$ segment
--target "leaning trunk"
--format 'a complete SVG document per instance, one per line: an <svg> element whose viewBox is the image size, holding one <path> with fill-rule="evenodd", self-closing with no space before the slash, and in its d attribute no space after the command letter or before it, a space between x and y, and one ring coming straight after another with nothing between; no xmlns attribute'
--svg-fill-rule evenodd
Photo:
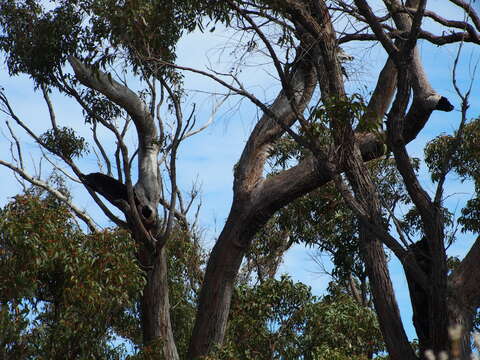
<svg viewBox="0 0 480 360"><path fill-rule="evenodd" d="M389 355L392 360L417 360L415 355L404 330L390 277L386 258L382 243L362 225L360 225L360 241L362 256L366 266L366 270L370 283L375 308L379 321L380 326L387 348Z"/></svg>
<svg viewBox="0 0 480 360"><path fill-rule="evenodd" d="M236 276L250 241L242 242L242 233L249 224L242 221L241 215L232 209L230 215L222 232L211 253L203 282L209 286L203 286L200 295L196 321L192 334L189 350L188 359L197 359L210 353L216 345L223 345L231 302L231 298Z"/></svg>
<svg viewBox="0 0 480 360"><path fill-rule="evenodd" d="M176 348L171 325L167 272L167 259L165 247L163 247L156 256L150 256L149 251L143 247L140 257L142 261L149 259L152 261L148 264L143 264L151 267L146 274L146 282L141 299L141 314L143 338L144 345L148 346L157 345L162 351L164 359L173 360L179 359L178 353Z"/></svg>

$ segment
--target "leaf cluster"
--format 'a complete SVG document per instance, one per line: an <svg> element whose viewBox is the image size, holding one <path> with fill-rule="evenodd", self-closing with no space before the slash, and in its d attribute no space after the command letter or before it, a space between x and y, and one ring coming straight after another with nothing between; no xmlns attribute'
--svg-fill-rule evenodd
<svg viewBox="0 0 480 360"><path fill-rule="evenodd" d="M66 207L48 197L44 198L27 193L16 197L0 211L0 316L0 338L4 346L2 351L7 358L23 359L32 358L59 358L80 359L84 358L113 359L120 358L122 351L113 346L114 330L121 315L134 305L133 300L142 289L144 282L143 273L131 258L136 246L126 232L107 230L100 233L87 235L80 230Z"/></svg>
<svg viewBox="0 0 480 360"><path fill-rule="evenodd" d="M41 142L51 151L68 159L77 158L81 157L84 153L88 153L87 141L82 137L77 136L72 128L66 127L60 127L62 128L51 129L42 134L40 137Z"/></svg>
<svg viewBox="0 0 480 360"><path fill-rule="evenodd" d="M203 279L203 267L206 260L203 252L198 243L192 237L191 233L178 224L173 236L167 243L168 271L169 292L171 307L170 313L177 351L182 355L187 353L191 334L193 329L197 307L197 299Z"/></svg>
<svg viewBox="0 0 480 360"><path fill-rule="evenodd" d="M430 142L425 149L425 159L433 181L438 181L440 176L444 173L451 171L455 172L459 176L462 181L473 181L475 188L475 193L473 198L468 201L466 205L461 211L461 215L458 220L462 227L462 231L469 231L480 232L480 135L480 119L478 118L471 121L465 125L461 133L456 132L452 135L448 135L442 134Z"/></svg>
<svg viewBox="0 0 480 360"><path fill-rule="evenodd" d="M315 108L314 113L317 120L325 125L329 125L333 118L338 121L349 121L350 123L359 122L366 110L367 105L362 95L357 93L355 93L342 99L335 98L331 98L326 102Z"/></svg>
<svg viewBox="0 0 480 360"><path fill-rule="evenodd" d="M81 24L82 19L81 14L72 4L68 2L49 11L45 11L41 1L25 0L5 0L0 3L0 52L6 53L6 63L10 75L17 75L23 73L28 74L35 80L36 84L50 84L55 83L53 72L59 65L64 64L68 56L77 52L78 40L82 33Z"/></svg>
<svg viewBox="0 0 480 360"><path fill-rule="evenodd" d="M62 69L69 56L73 55L91 65L104 68L121 60L130 65L134 73L142 77L157 76L166 76L176 83L180 83L181 77L161 62L174 62L176 46L181 36L198 28L202 29L206 19L226 22L230 17L223 2L180 0L51 0L47 9L42 0L5 0L0 3L0 51L5 54L8 71L11 75L28 74L33 78L37 86L41 84L57 86L60 90L68 92L61 84L61 80L69 77Z"/></svg>
<svg viewBox="0 0 480 360"><path fill-rule="evenodd" d="M231 320L226 345L209 359L297 359L301 358L322 360L331 359L367 359L369 355L381 350L383 345L374 313L358 305L348 296L330 296L329 298L319 299L312 295L310 288L301 283L296 283L286 276L282 276L279 280L270 279L254 287L243 285L236 289L232 300Z"/></svg>
<svg viewBox="0 0 480 360"><path fill-rule="evenodd" d="M85 117L85 122L91 124L96 123L98 119L108 123L112 123L116 119L122 115L122 111L120 107L114 103L108 100L105 96L101 95L94 91L90 89L86 89L81 92L81 95L85 102L89 104L88 112L83 109L83 113Z"/></svg>

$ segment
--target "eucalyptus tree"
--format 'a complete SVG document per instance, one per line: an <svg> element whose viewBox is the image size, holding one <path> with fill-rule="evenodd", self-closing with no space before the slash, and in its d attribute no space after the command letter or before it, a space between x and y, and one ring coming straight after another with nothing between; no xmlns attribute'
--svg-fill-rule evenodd
<svg viewBox="0 0 480 360"><path fill-rule="evenodd" d="M52 4L41 1L6 1L0 4L0 47L5 55L5 61L10 75L27 74L32 78L34 88L42 92L50 117L50 126L42 133L34 133L31 122L20 117L2 87L0 95L3 113L37 143L54 169L70 181L82 183L109 220L119 227L130 231L138 246L136 256L145 273L147 281L141 295L141 307L143 338L144 344L161 343L160 349L165 358L174 359L178 356L171 326L165 246L177 225L193 233L194 224L187 221L187 213L195 207L196 189L189 194L182 193L177 186L176 159L181 142L202 130L205 126L195 126L195 115L191 110L185 115L182 107L181 75L147 58L161 56L163 60L173 61L175 45L182 33L193 29L205 11L193 2L173 2L59 1ZM13 170L22 180L45 189L67 204L92 232L98 232L97 220L76 205L66 196L53 188L37 174L29 174L22 153L22 146L12 126L7 123L15 148L12 162L1 160L1 164ZM52 91L56 91L76 101L91 132L91 146L69 126L68 119L57 119ZM77 159L90 150L95 151L102 172L85 173ZM138 93L127 87L127 78L143 87ZM115 78L105 72L106 68L114 69L120 63L122 68ZM113 147L100 136L100 128L109 134ZM131 132L137 134L137 143L133 145L126 140ZM72 67L73 73L66 70L66 63ZM114 210L99 195L120 211Z"/></svg>
<svg viewBox="0 0 480 360"><path fill-rule="evenodd" d="M125 230L109 229L85 235L76 221L75 217L66 204L42 189L30 186L25 193L16 196L0 210L0 289L1 297L0 344L0 358L21 360L34 358L65 359L93 358L102 359L121 359L124 348L118 345L118 334L133 341L139 338L139 326L134 326L135 301L145 282L143 272L131 257L136 245ZM66 195L66 189L55 185L55 180L50 184Z"/></svg>
<svg viewBox="0 0 480 360"><path fill-rule="evenodd" d="M358 217L360 225L359 244L372 290L374 303L391 359L415 359L416 355L407 338L400 316L388 270L384 244L397 256L406 270L410 282L421 290L422 295L412 290L412 301L417 317L423 310L426 321L414 321L420 340L421 349L431 348L436 354L449 348L448 328L461 323L464 327L465 341L469 334L469 325L478 306L470 295L470 302L451 296L446 286L449 273L445 248L444 223L441 190L437 192L434 203L420 187L404 146L417 136L435 111L450 111L454 109L450 101L432 88L416 47L417 41L423 39L437 45L458 42L478 42L478 18L473 8L464 2L452 1L452 5L467 14L464 21L448 20L431 10L425 10L426 2L408 2L384 1L386 15L378 16L365 0L356 2L288 1L239 3L230 1L229 5L237 12L239 28L256 35L256 45L270 57L283 89L273 103L266 104L247 91L245 85L230 86L217 76L209 74L234 92L247 97L263 111L263 116L257 123L235 168L234 197L231 211L226 224L209 258L191 345L191 356L209 352L210 344L222 341L232 284L254 233L279 209L297 197L333 180L343 197ZM410 198L419 211L428 247L428 256L436 260L426 267L420 263L415 246L392 237L383 218L377 190L363 162L386 154L386 144L393 154ZM338 45L353 41L379 41L387 54L386 64L378 75L377 83L363 111L358 111L356 98L345 91L345 80L338 54ZM265 178L264 165L272 146L285 132L310 151L298 164ZM478 272L471 262L477 249L476 244L450 278L450 285L455 284L455 294L469 294L478 292L478 286L462 275L465 265L472 274ZM451 36L444 31L436 34L421 28L424 16L451 29ZM336 31L331 19L340 14L351 18L352 22L360 25L350 28L340 21L341 31ZM387 112L388 133L382 130L383 120ZM469 346L465 343L459 346L467 357ZM282 45L290 41L291 51L282 51ZM291 127L297 121L302 132L295 132ZM314 96L317 85L320 91L319 103ZM284 31L270 29L277 26Z"/></svg>
<svg viewBox="0 0 480 360"><path fill-rule="evenodd" d="M465 19L448 19L448 15L425 9L426 0L383 0L383 8L374 12L367 1L280 0L270 1L117 1L113 0L55 1L53 10L43 9L40 2L6 0L0 6L0 48L4 51L10 75L25 73L32 77L35 87L42 90L51 116L51 129L37 135L17 116L4 91L1 97L4 111L45 149L68 165L73 179L82 182L107 216L119 226L129 229L140 246L138 255L147 275L147 284L142 296L143 331L145 343L158 340L167 359L178 358L170 322L165 246L172 233L174 217L186 223L187 201L181 201L176 183L176 154L182 140L195 131L182 110L181 73L194 72L220 83L226 91L250 100L262 115L255 124L234 171L232 207L225 224L209 256L190 342L189 358L198 358L210 353L223 343L235 281L243 260L256 234L279 209L299 197L332 181L358 217L361 229L359 242L383 336L392 359L416 359L405 333L389 276L383 245L390 247L428 299L428 332L422 343L437 352L445 349L448 342L447 327L462 321L466 326L477 308L478 286L474 285L480 270L475 264L478 241L450 278L459 297L447 299L447 276L442 219L439 214L441 190L433 203L418 185L404 145L414 139L436 111L452 111L451 102L432 88L417 48L419 39L438 45L465 42L479 43L480 21L473 7L462 0L449 0L449 4L465 14ZM244 52L264 54L276 73L280 90L272 103L255 96L238 74L189 68L175 62L175 44L183 33L201 25L205 15L249 36ZM425 272L408 246L390 235L383 220L378 194L364 162L385 155L388 148L392 150L410 197L420 213L434 266ZM358 105L357 97L346 92L339 45L357 41L381 43L387 58L365 107ZM92 137L106 168L106 174L84 174L73 160L84 152L84 142L70 129L58 126L49 91L54 88L78 101L93 132ZM265 178L265 166L272 147L286 133L306 149L307 155L288 168ZM117 144L113 163L95 133L98 125L111 131ZM113 79L118 65L147 84L141 92L132 91L122 78ZM47 187L43 182L27 173L17 150L15 163L0 162L31 183ZM139 148L129 149L124 139L131 122L137 135ZM170 107L174 126L167 128L158 109L164 102ZM433 33L421 27L425 16L447 29ZM94 221L67 199L63 200L95 231ZM118 217L96 194L102 195L121 211L125 218ZM166 191L159 170L159 163L166 166L168 175ZM133 184L131 165L138 164L137 181ZM383 117L388 112L386 133L382 128ZM68 62L75 74L65 70ZM292 126L300 124L300 133ZM166 210L159 215L158 206Z"/></svg>

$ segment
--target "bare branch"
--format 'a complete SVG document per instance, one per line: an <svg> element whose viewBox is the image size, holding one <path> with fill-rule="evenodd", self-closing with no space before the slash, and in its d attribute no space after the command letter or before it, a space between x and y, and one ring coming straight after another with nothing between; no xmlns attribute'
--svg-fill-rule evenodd
<svg viewBox="0 0 480 360"><path fill-rule="evenodd" d="M82 182L77 178L68 173L67 171L59 166L50 158L42 147L40 147L40 152L41 150L43 157L41 157L51 164L54 169L60 172L69 179L74 182L81 184Z"/></svg>
<svg viewBox="0 0 480 360"><path fill-rule="evenodd" d="M17 122L17 124L21 127L41 146L54 154L62 159L72 170L80 179L83 174L71 159L67 158L61 154L57 153L47 146L15 113L8 100L6 96L3 92L0 92L0 100L4 105L6 109L2 110L6 113L13 119ZM114 215L105 205L98 197L95 192L91 190L88 186L86 186L87 190L97 204L102 210L108 218L112 221L118 226L124 228L126 227L126 223Z"/></svg>
<svg viewBox="0 0 480 360"><path fill-rule="evenodd" d="M107 175L110 176L112 175L111 163L102 144L100 142L97 135L97 124L94 120L91 130L93 135L94 141L100 151L103 160L107 167Z"/></svg>
<svg viewBox="0 0 480 360"><path fill-rule="evenodd" d="M461 101L461 120L454 138L445 156L438 179L438 183L434 199L434 203L439 208L442 202L443 188L447 175L450 170L454 155L460 147L463 137L464 128L467 121L467 111L469 107L469 97L474 76L472 78L469 89L464 94L459 88L457 84L457 78L456 73L461 52L463 45L463 41L459 46L456 55L452 72L452 82L456 92ZM476 65L475 70L476 72Z"/></svg>
<svg viewBox="0 0 480 360"><path fill-rule="evenodd" d="M368 4L365 0L355 0L355 4L356 4L360 12L365 18L371 27L377 38L382 44L384 48L393 60L395 60L399 50L389 37L383 30L382 26L380 22L376 17Z"/></svg>
<svg viewBox="0 0 480 360"><path fill-rule="evenodd" d="M208 120L200 128L193 130L190 131L183 135L182 140L181 138L182 141L188 138L201 132L207 128L214 122L215 116L218 110L223 104L231 94L230 93L226 95L220 101L213 105L212 113L211 114Z"/></svg>
<svg viewBox="0 0 480 360"><path fill-rule="evenodd" d="M20 169L24 170L24 166L22 154L20 143L13 130L10 125L8 121L6 121L6 124L9 131L15 143L17 151L18 159L18 161L20 165Z"/></svg>
<svg viewBox="0 0 480 360"><path fill-rule="evenodd" d="M49 91L47 87L43 84L41 86L43 96L47 105L49 112L52 127L55 133L59 132L58 131L58 127L57 125L55 111L49 95Z"/></svg>
<svg viewBox="0 0 480 360"><path fill-rule="evenodd" d="M183 114L179 98L173 91L169 85L163 79L159 79L162 85L166 90L174 106L176 121L176 128L173 137L170 151L169 174L171 191L170 204L170 209L163 233L163 244L170 238L173 227L174 212L176 207L177 196L178 190L177 185L176 162L178 148L182 140L184 131L183 126Z"/></svg>
<svg viewBox="0 0 480 360"><path fill-rule="evenodd" d="M461 0L450 0L450 2L451 2L465 10L465 12L472 20L474 24L478 31L480 31L480 18L475 10L471 5L471 1L465 2L467 1Z"/></svg>
<svg viewBox="0 0 480 360"><path fill-rule="evenodd" d="M9 168L33 185L40 187L46 190L69 207L77 217L81 219L88 227L90 231L94 233L99 231L95 223L91 217L84 211L75 206L64 194L49 185L49 184L29 175L22 169L17 167L10 163L0 160L0 165L2 165Z"/></svg>

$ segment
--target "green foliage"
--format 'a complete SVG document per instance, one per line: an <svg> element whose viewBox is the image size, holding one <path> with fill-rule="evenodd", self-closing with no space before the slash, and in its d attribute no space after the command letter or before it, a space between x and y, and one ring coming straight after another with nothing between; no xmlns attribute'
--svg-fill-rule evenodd
<svg viewBox="0 0 480 360"><path fill-rule="evenodd" d="M82 91L83 99L89 104L89 108L88 112L84 110L83 111L85 118L85 123L95 123L98 118L103 120L103 121L111 123L122 114L121 108L114 103L110 101L105 97L90 89L86 89Z"/></svg>
<svg viewBox="0 0 480 360"><path fill-rule="evenodd" d="M450 135L442 134L427 144L425 151L425 160L428 167L431 172L432 180L437 181L443 169L446 160L449 160L450 165L447 170L453 170L464 180L471 178L475 183L478 191L480 187L480 143L478 140L480 136L480 119L476 119L466 124L461 135L457 133ZM462 139L455 148L455 141L459 135Z"/></svg>
<svg viewBox="0 0 480 360"><path fill-rule="evenodd" d="M88 152L87 143L84 138L76 135L73 129L66 127L55 129L50 129L40 136L41 142L49 149L56 154L60 155L68 159L71 159L75 157L81 157L83 154Z"/></svg>
<svg viewBox="0 0 480 360"><path fill-rule="evenodd" d="M428 167L431 172L432 180L438 181L443 172L453 171L458 175L462 181L473 181L475 188L475 196L467 202L466 206L461 211L461 215L458 220L462 227L462 231L469 231L480 232L480 140L480 119L476 119L466 124L461 134L455 133L452 135L440 135L429 143L425 150L425 159ZM460 142L457 141L459 135L461 137Z"/></svg>
<svg viewBox="0 0 480 360"><path fill-rule="evenodd" d="M332 143L332 138L330 128L331 124L336 124L336 126L342 126L348 124L358 123L362 117L366 110L366 105L364 99L360 94L355 93L343 99L334 98L328 99L330 100L310 109L312 115L310 124L308 129L302 129L302 131L306 137L318 144L328 145Z"/></svg>
<svg viewBox="0 0 480 360"><path fill-rule="evenodd" d="M376 318L376 314L370 309L356 303L350 296L340 293L334 293L326 296L316 309L315 319L309 323L309 334L312 339L322 338L322 343L314 346L316 356L314 358L319 360L336 359L354 359L358 360L369 359L374 354L384 351L384 346L381 333Z"/></svg>
<svg viewBox="0 0 480 360"><path fill-rule="evenodd" d="M364 272L363 265L359 255L358 240L358 226L357 219L343 201L340 194L336 190L333 184L329 184L305 196L290 204L278 213L278 222L288 229L292 238L295 243L303 243L318 250L329 254L334 265L333 275L343 279L353 272L358 276L362 276ZM303 221L298 221L299 217Z"/></svg>
<svg viewBox="0 0 480 360"><path fill-rule="evenodd" d="M463 226L462 231L471 231L476 233L480 233L480 198L476 197L467 201L466 206L461 211L461 216L458 220L461 225Z"/></svg>
<svg viewBox="0 0 480 360"><path fill-rule="evenodd" d="M190 337L194 324L197 306L197 296L203 277L203 267L205 260L203 252L198 243L184 227L177 223L172 238L167 242L168 278L170 307L170 314L175 342L180 358L186 358ZM129 314L122 314L124 322L116 329L117 333L124 328L125 334L120 335L131 340L135 346L135 352L126 358L130 360L153 360L164 359L161 355L163 343L161 339L145 346L142 343L140 323L139 303L137 307Z"/></svg>
<svg viewBox="0 0 480 360"><path fill-rule="evenodd" d="M2 351L4 356L17 359L38 358L52 359L56 358L81 359L87 358L106 359L119 359L122 355L122 349L114 347L111 342L115 339L115 327L119 326L116 319L122 319L121 315L134 305L134 300L143 287L144 281L143 273L134 262L131 256L136 247L126 232L107 230L101 233L86 235L81 232L67 208L50 197L42 197L32 192L14 198L0 213L0 338L4 346Z"/></svg>
<svg viewBox="0 0 480 360"><path fill-rule="evenodd" d="M280 170L288 168L291 163L303 159L307 154L311 154L307 150L299 146L298 143L289 136L284 136L277 140L274 146L270 149L268 161L272 169L271 173L274 174Z"/></svg>
<svg viewBox="0 0 480 360"><path fill-rule="evenodd" d="M65 63L67 56L77 52L77 42L81 32L81 13L69 2L50 11L44 11L41 1L25 0L5 0L0 3L0 51L5 53L7 66L10 75L16 75L22 73L28 74L38 83L51 84L55 82L52 75L59 65Z"/></svg>
<svg viewBox="0 0 480 360"><path fill-rule="evenodd" d="M203 278L203 267L205 260L202 250L189 232L185 231L178 223L172 239L167 242L169 290L171 308L171 319L177 350L181 357L187 354L190 336L193 329L197 306L197 297Z"/></svg>
<svg viewBox="0 0 480 360"><path fill-rule="evenodd" d="M247 250L245 257L245 262L240 275L238 281L244 284L251 282L255 275L257 281L264 281L265 279L272 278L276 275L278 268L282 261L284 253L290 248L293 243L292 239L289 235L289 233L279 221L268 221L255 236L255 239Z"/></svg>
<svg viewBox="0 0 480 360"><path fill-rule="evenodd" d="M101 233L86 235L80 229L68 209L54 197L32 187L26 194L16 196L0 213L0 340L5 346L2 355L19 360L32 358L105 359L123 359L126 355L125 349L114 342L117 338L131 340L137 351L131 358L140 359L156 358L160 344L151 344L147 347L142 347L139 307L139 296L145 283L144 272L137 266L134 254L138 249L126 231L108 230ZM202 267L204 258L197 242L190 239L190 234L177 225L174 238L167 244L172 325L179 354L186 354L196 311L197 293L203 277ZM67 192L58 178L51 178L63 193Z"/></svg>
<svg viewBox="0 0 480 360"><path fill-rule="evenodd" d="M282 276L279 280L270 279L254 287L243 285L236 289L233 299L230 317L231 321L225 346L209 359L299 359L299 358L324 360L331 359L367 359L369 354L382 350L381 338L373 312L355 303L350 297L339 294L332 294L320 300L311 294L310 288L301 283L296 283L286 276Z"/></svg>
<svg viewBox="0 0 480 360"><path fill-rule="evenodd" d="M425 232L423 228L423 223L421 219L419 211L416 207L411 207L408 211L403 217L400 225L405 234L412 237L415 236L421 237ZM447 228L453 225L453 214L446 208L442 207L442 211L443 221L445 228Z"/></svg>
<svg viewBox="0 0 480 360"><path fill-rule="evenodd" d="M230 17L223 2L183 0L51 0L47 10L42 0L5 0L0 3L0 52L5 53L8 70L11 75L23 73L31 76L37 85L42 84L57 86L61 91L70 93L64 86L59 86L64 80L70 77L61 70L69 55L74 55L88 63L100 67L119 61L125 61L131 66L134 73L143 77L167 75L173 82L180 82L180 76L158 61L174 62L176 45L183 33L189 32L202 25L206 18L216 21L228 22Z"/></svg>
<svg viewBox="0 0 480 360"><path fill-rule="evenodd" d="M366 104L361 94L355 93L350 96L348 96L344 99L333 98L328 102L317 107L314 111L315 116L317 120L324 124L330 124L332 118L335 119L348 121L352 123L360 121L366 110Z"/></svg>
<svg viewBox="0 0 480 360"><path fill-rule="evenodd" d="M308 129L302 128L298 128L298 133L318 145L332 145L332 140L330 126L331 118L338 120L340 124L343 121L347 121L353 124L359 122L366 110L366 105L362 96L356 93L345 99L332 99L328 102L311 108L308 126ZM285 135L277 141L275 145L270 151L269 157L270 165L275 169L279 168L284 169L294 160L298 161L303 159L310 154L310 151L298 145L296 141L289 136ZM274 169L271 173L275 173Z"/></svg>
<svg viewBox="0 0 480 360"><path fill-rule="evenodd" d="M99 43L105 38L110 42L113 48L125 48L129 54L129 60L133 66L135 71L141 66L145 66L145 70L153 74L158 74L164 67L156 64L158 60L173 62L175 58L175 50L177 42L185 32L190 32L198 27L202 28L202 22L205 16L217 19L222 18L221 11L221 3L213 2L185 0L180 1L176 0L91 0L88 6L92 27L91 31Z"/></svg>

